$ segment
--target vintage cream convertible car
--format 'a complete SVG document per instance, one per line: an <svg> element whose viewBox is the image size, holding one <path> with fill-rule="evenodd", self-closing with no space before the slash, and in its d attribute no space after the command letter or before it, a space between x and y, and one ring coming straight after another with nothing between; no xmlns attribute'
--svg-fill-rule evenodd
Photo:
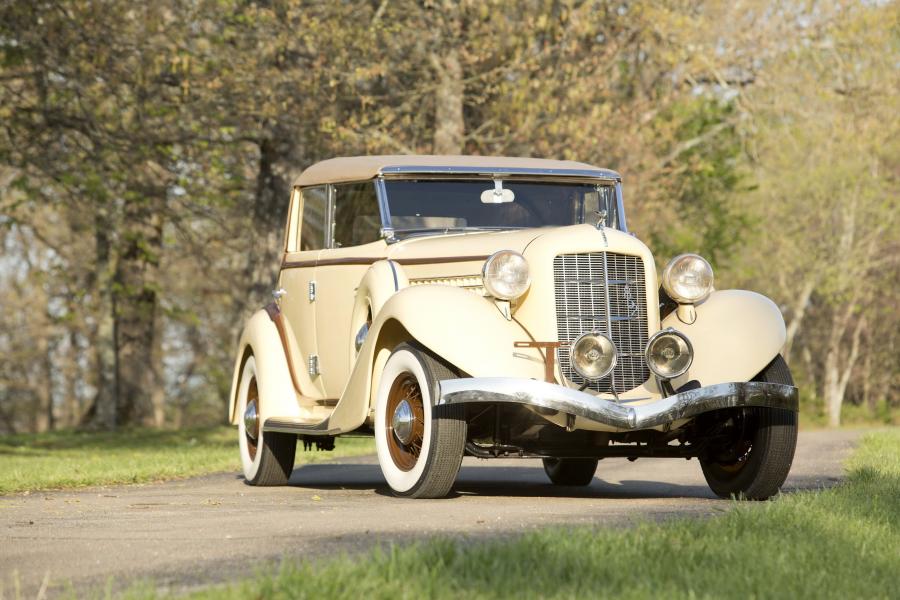
<svg viewBox="0 0 900 600"><path fill-rule="evenodd" d="M331 449L341 434L374 435L381 472L396 495L424 498L444 497L453 487L463 457L540 457L554 485L588 485L601 458L698 458L707 481L716 495L762 499L776 494L788 475L796 444L798 393L781 353L786 338L783 318L773 301L750 291L713 289L713 271L705 259L690 253L673 258L659 276L649 248L627 231L619 174L578 162L499 157L431 156L370 156L327 160L311 166L295 181L285 230L284 255L274 301L249 319L238 344L228 416L237 427L244 475L251 485L285 484L292 471L298 436L308 448Z"/></svg>

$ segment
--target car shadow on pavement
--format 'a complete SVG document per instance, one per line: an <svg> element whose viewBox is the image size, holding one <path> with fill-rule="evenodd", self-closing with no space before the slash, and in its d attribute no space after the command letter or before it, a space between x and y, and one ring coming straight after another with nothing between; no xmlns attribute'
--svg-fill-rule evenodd
<svg viewBox="0 0 900 600"><path fill-rule="evenodd" d="M608 482L596 477L589 486L554 486L547 479L542 468L481 466L473 467L463 466L449 498L470 496L582 498L646 499L675 498L716 498L706 485L689 485L658 481L628 480L617 482ZM323 489L371 490L378 495L392 496L377 464L346 464L313 464L301 466L293 471L289 485L300 488Z"/></svg>

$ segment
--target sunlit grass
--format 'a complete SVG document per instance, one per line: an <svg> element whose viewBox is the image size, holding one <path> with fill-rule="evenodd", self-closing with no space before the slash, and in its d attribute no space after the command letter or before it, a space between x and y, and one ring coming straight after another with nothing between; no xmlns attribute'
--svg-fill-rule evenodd
<svg viewBox="0 0 900 600"><path fill-rule="evenodd" d="M0 494L99 485L148 482L187 477L216 472L240 470L236 429L229 427L170 431L138 429L111 432L55 432L43 434L6 436L0 438ZM298 447L296 465L340 457L374 453L372 439L360 438L338 439L334 452L304 452Z"/></svg>
<svg viewBox="0 0 900 600"><path fill-rule="evenodd" d="M371 552L362 558L341 557L319 562L290 562L248 581L194 593L193 598L559 598L602 597L627 598L896 598L900 565L900 430L868 435L848 465L848 480L837 488L786 495L772 502L737 504L720 517L698 520L686 519L660 524L648 522L631 529L615 530L593 527L547 529L511 540L484 542L438 540Z"/></svg>

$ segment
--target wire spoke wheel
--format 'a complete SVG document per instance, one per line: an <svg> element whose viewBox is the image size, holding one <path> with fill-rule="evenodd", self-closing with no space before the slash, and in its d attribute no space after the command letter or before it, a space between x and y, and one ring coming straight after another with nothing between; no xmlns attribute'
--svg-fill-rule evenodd
<svg viewBox="0 0 900 600"><path fill-rule="evenodd" d="M464 407L457 405L439 405L440 380L459 378L459 374L422 347L412 343L405 343L396 347L384 366L377 392L375 418L375 438L379 464L389 486L396 495L418 498L439 498L447 495L455 481L463 456L467 432Z"/></svg>
<svg viewBox="0 0 900 600"><path fill-rule="evenodd" d="M409 373L404 373L394 381L388 396L388 402L385 417L385 427L389 431L388 440L390 455L397 467L404 471L410 471L415 465L421 453L424 440L425 429L424 422L424 409L421 389L415 377ZM411 414L412 422L408 431L400 431L398 424L398 417L400 413ZM404 421L402 425L406 427L408 423Z"/></svg>
<svg viewBox="0 0 900 600"><path fill-rule="evenodd" d="M255 459L257 452L260 429L258 416L248 427L245 423L245 429L244 433L247 445L247 452L251 461ZM255 376L250 382L247 399L247 407L245 414L259 415L259 395Z"/></svg>

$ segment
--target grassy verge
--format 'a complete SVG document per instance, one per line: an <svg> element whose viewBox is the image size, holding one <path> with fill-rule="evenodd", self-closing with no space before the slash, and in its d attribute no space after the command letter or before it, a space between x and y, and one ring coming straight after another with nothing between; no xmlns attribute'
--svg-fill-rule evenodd
<svg viewBox="0 0 900 600"><path fill-rule="evenodd" d="M0 438L0 494L99 485L146 482L180 478L222 471L240 471L235 428L227 427L175 431L137 430L98 433L76 432L56 432L44 434L4 436ZM297 465L326 459L374 453L374 445L370 438L339 439L333 452L303 452L300 445L297 454Z"/></svg>
<svg viewBox="0 0 900 600"><path fill-rule="evenodd" d="M644 524L628 530L589 528L543 530L509 541L470 543L441 540L374 552L361 559L339 558L317 563L298 562L233 586L213 588L191 596L198 598L532 598L616 597L621 598L693 597L886 598L896 594L900 564L900 430L868 435L849 463L847 483L828 491L792 494L768 503L740 504L718 518Z"/></svg>

